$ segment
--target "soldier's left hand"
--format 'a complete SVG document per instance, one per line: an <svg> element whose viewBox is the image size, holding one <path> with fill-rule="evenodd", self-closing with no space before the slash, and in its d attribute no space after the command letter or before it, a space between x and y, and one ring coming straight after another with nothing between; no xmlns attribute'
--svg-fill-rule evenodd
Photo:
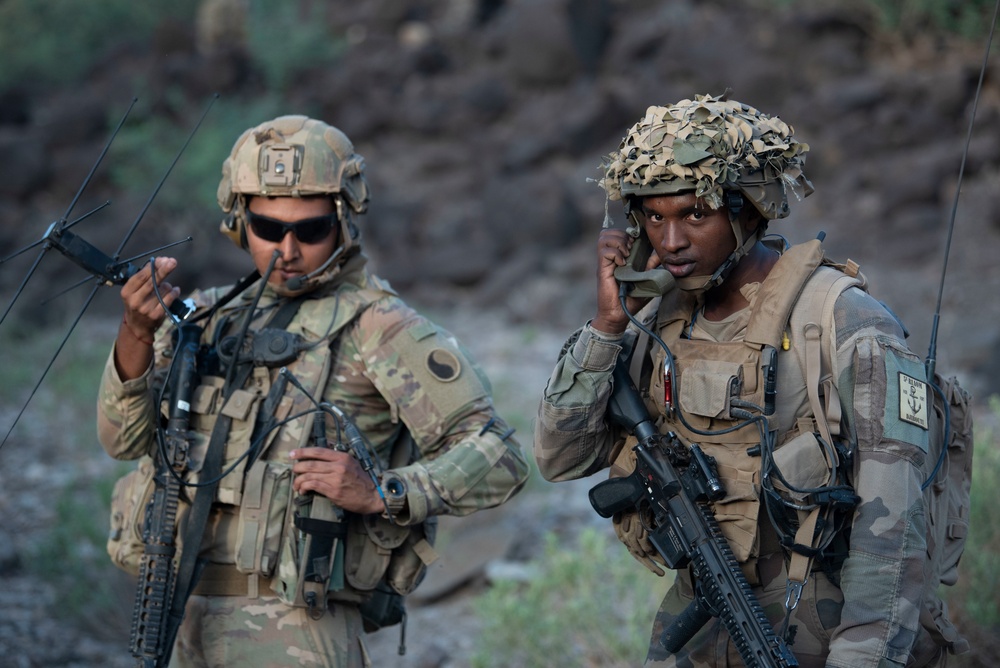
<svg viewBox="0 0 1000 668"><path fill-rule="evenodd" d="M372 480L355 458L349 453L327 448L306 447L292 451L289 456L293 461L293 489L299 493L314 492L325 496L338 506L346 510L363 514L380 513L384 510L384 505Z"/></svg>

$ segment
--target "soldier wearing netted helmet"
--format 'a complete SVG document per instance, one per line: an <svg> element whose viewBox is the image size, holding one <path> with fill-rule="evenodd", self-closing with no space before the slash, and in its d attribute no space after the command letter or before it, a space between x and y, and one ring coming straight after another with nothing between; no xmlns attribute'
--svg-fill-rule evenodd
<svg viewBox="0 0 1000 668"><path fill-rule="evenodd" d="M220 231L251 256L254 271L232 286L197 290L188 297L195 310L183 321L201 326L195 387L186 406L191 418L177 521L178 562L193 554L194 574L175 594L187 598L172 650L171 666L370 666L363 632L406 622L401 599L418 585L437 552L433 547L437 515L463 515L505 502L520 490L528 475L528 465L511 429L495 411L487 378L457 339L407 306L386 282L368 270L360 231L369 200L364 161L341 130L306 116L281 116L243 132L223 165L217 200L224 214ZM173 311L182 291L167 281L178 260L161 256L140 271L123 286L124 316L101 381L98 422L100 442L112 457L141 462L116 488L108 550L116 564L135 574L143 558L143 521L163 422L174 387L169 369L177 353ZM209 461L218 461L219 476L208 475Z"/></svg>
<svg viewBox="0 0 1000 668"><path fill-rule="evenodd" d="M686 449L695 443L714 462L726 493L710 507L725 540L777 633L785 640L801 666L855 667L936 665L943 653L919 622L926 545L920 469L927 448L926 413L906 414L900 407L901 387L924 377L921 361L907 349L901 323L870 295L856 264L836 264L825 258L819 240L789 247L782 238L765 235L770 222L788 217L793 204L814 190L803 171L808 148L781 119L724 96L703 96L649 109L602 164L601 184L608 201L623 201L627 226L615 226L609 211L597 241L597 306L595 316L568 340L540 401L534 448L540 471L550 481L577 479L609 468L611 477L627 476L635 469L634 437L608 418L614 366L625 364L660 434L674 434ZM675 653L668 653L660 640L697 594L697 574L682 567L656 615L645 665L711 667L743 664L723 624L715 617ZM631 509L614 514L615 531L636 559L661 576L665 563L649 540L649 516Z"/></svg>

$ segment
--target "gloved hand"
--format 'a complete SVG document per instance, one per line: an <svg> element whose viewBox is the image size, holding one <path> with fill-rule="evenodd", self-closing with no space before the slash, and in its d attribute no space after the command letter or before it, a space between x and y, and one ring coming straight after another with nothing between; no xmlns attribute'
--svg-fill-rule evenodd
<svg viewBox="0 0 1000 668"><path fill-rule="evenodd" d="M631 510L625 512L615 513L612 519L615 532L618 537L625 545L634 558L652 572L661 577L665 575L665 571L660 566L664 562L649 540L648 533L637 511Z"/></svg>
<svg viewBox="0 0 1000 668"><path fill-rule="evenodd" d="M659 566L666 564L651 543L645 526L650 526L652 522L652 513L647 508L645 517L641 517L638 511L632 510L615 513L612 518L613 527L617 536L625 545L632 556L652 572L661 577L665 575L665 571ZM636 464L636 456L633 448L637 441L630 435L617 453L610 469L609 478L627 477L634 471Z"/></svg>

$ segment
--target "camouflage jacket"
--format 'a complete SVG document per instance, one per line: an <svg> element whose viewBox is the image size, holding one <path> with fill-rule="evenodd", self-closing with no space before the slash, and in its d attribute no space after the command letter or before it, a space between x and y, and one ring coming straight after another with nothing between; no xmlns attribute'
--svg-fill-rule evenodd
<svg viewBox="0 0 1000 668"><path fill-rule="evenodd" d="M855 492L862 498L850 524L850 554L835 577L843 594L843 607L824 621L821 654L827 652L827 667L897 666L905 664L911 647L921 628L918 620L926 545L920 468L926 448L926 434L902 424L898 416L898 370L919 376L920 360L906 348L899 322L874 299L860 290L851 289L838 298L833 315L836 332L837 385L844 412L844 433L852 445ZM611 390L610 377L625 337L606 335L587 324L569 341L549 380L540 403L534 441L536 461L543 476L552 482L585 477L610 466L626 435L606 423L605 412ZM748 308L722 323L691 323L687 337L716 342L741 340L751 312ZM788 430L795 417L811 414L801 377L792 392L781 392L794 381L782 377L779 352L778 413L793 417L779 429ZM759 525L769 524L766 513L760 512ZM820 606L819 615L829 615L830 605Z"/></svg>
<svg viewBox="0 0 1000 668"><path fill-rule="evenodd" d="M319 382L314 399L337 406L352 420L384 466L402 426L408 430L419 452L416 461L384 473L403 479L407 493L403 512L394 515L397 523L411 525L440 514L462 515L503 503L521 489L530 469L520 447L493 404L489 381L456 338L409 308L385 283L364 269L364 256L358 256L300 306L286 330L300 335L310 346L286 366L297 377ZM122 382L115 369L112 350L105 368L98 401L98 433L103 447L113 458L131 460L150 454L156 443L157 394L170 359L170 330L169 321L156 336L154 362L142 377ZM232 563L234 516L240 501L240 468L222 480L201 550L213 563ZM268 441L261 459L288 463L288 451L309 444L311 416L285 423ZM203 343L210 343L226 317L235 323L251 303L259 282L214 314L205 325ZM289 383L276 410L281 419L310 409L311 401ZM260 398L277 379L278 369L257 367L245 386ZM192 295L199 310L208 309L227 291L217 287ZM266 316L285 300L266 286L257 310ZM235 422L226 445L225 467L247 448L245 442L233 448L238 429ZM328 424L328 441L333 445L343 433ZM197 444L191 465L196 477L200 457Z"/></svg>

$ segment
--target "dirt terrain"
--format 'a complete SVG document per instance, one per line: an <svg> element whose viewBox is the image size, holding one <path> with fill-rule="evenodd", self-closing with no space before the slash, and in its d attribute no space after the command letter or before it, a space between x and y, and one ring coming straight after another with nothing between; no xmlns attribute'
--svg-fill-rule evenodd
<svg viewBox="0 0 1000 668"><path fill-rule="evenodd" d="M323 14L327 29L347 46L337 61L307 67L284 85L282 113L310 113L344 129L366 159L374 198L363 231L375 269L464 340L493 376L498 405L515 423L528 449L535 403L565 336L592 315L593 244L605 214L602 193L592 182L599 162L648 106L732 88L735 98L783 117L812 148L806 167L817 194L792 205L792 217L771 227L795 243L825 232L830 256L859 261L875 292L908 324L913 350L926 355L959 170L984 45L940 37L890 37L853 2L802 3L780 11L772 3L681 0L453 0L438 2L374 0L340 6ZM0 256L34 241L66 208L126 103L124 91L143 89L142 118L171 119L181 139L211 92L249 102L269 91L259 65L236 45L197 47L198 26L166 24L149 45L113 44L83 82L54 88L26 83L0 97ZM68 594L28 575L29 549L56 532L59 513L47 500L107 478L114 469L93 439L93 413L61 410L66 396L99 380L74 378L62 363L55 368L0 454L0 664L14 666L131 666L126 649L132 586L127 580L93 583L94 593L121 597L121 616L67 625L57 614ZM994 54L989 64L962 184L940 320L938 368L958 372L984 410L986 398L1000 390L1000 268L997 263L1000 156L1000 64ZM466 666L476 633L467 594L484 585L485 547L516 563L533 557L544 530L595 523L583 485L552 488L540 482L506 508L457 524L456 535L491 535L496 542L470 539L433 570L411 611L407 658L397 658L394 630L371 637L376 665ZM191 233L195 242L178 250L178 284L191 287L232 281L245 267L245 256L218 237L215 203L207 198L180 212L151 209L135 244L143 249ZM42 299L66 287L67 265L48 258L28 284L18 306L18 336L0 357L8 384L30 386L42 369L24 367L19 346L47 344L54 350L77 305L41 306ZM114 197L117 203L83 227L94 243L113 249L146 196L124 191L102 170L80 204L78 214ZM61 357L103 356L119 316L113 290L103 291ZM5 308L28 269L28 262L0 264L0 294ZM1 394L0 421L4 434L23 402L24 393ZM213 129L233 141L244 126Z"/></svg>

